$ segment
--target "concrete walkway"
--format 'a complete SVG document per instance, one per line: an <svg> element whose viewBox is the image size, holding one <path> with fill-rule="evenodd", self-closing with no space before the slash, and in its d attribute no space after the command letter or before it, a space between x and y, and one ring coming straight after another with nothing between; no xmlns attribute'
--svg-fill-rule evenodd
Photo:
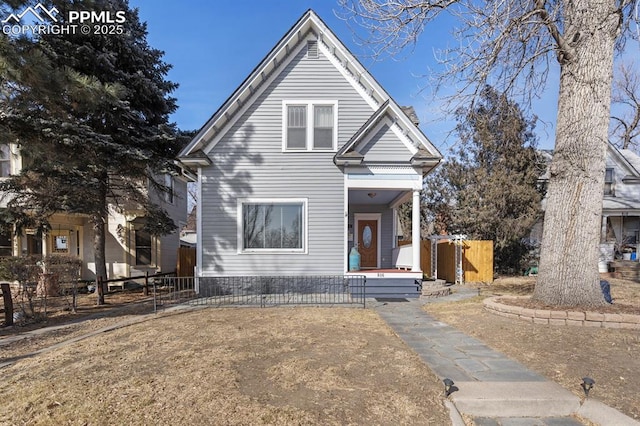
<svg viewBox="0 0 640 426"><path fill-rule="evenodd" d="M584 401L559 385L528 369L521 364L490 348L483 343L428 315L421 307L426 303L445 300L450 301L477 295L475 290L458 289L453 295L437 299L410 299L406 302L379 302L374 299L367 303L368 307L376 310L401 339L411 347L440 379L449 378L455 382L454 392L449 396L453 425L464 425L460 413L471 416L478 426L577 426L583 424L571 416L575 414L596 424L612 426L640 425L640 423L612 408L592 399Z"/></svg>

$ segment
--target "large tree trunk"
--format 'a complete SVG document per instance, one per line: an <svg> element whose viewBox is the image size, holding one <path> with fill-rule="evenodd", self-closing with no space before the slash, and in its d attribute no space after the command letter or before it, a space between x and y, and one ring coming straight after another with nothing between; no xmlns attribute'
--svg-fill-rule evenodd
<svg viewBox="0 0 640 426"><path fill-rule="evenodd" d="M97 285L96 289L97 299L97 304L102 305L105 303L104 296L106 284L102 282L107 279L105 248L105 223L103 217L98 214L91 215L91 221L93 229L94 238L93 243L94 258L96 271Z"/></svg>
<svg viewBox="0 0 640 426"><path fill-rule="evenodd" d="M598 259L605 165L608 139L614 48L619 22L614 0L576 0L564 2L565 14L565 36L571 40L575 53L561 60L561 72L555 150L551 166L551 175L548 187L539 273L533 297L550 305L584 306L597 306L605 303L599 284Z"/></svg>

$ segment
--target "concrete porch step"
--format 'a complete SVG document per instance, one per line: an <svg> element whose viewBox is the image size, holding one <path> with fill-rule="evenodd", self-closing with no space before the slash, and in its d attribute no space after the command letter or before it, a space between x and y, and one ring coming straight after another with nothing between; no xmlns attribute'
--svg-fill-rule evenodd
<svg viewBox="0 0 640 426"><path fill-rule="evenodd" d="M450 395L452 400L460 412L468 415L482 417L556 417L568 416L580 409L580 398L553 382L543 381L541 382L456 382L455 386L459 389Z"/></svg>

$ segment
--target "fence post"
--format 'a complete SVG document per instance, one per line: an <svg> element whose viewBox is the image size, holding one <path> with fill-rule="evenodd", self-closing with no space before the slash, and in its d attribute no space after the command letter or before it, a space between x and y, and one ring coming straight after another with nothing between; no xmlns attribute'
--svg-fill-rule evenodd
<svg viewBox="0 0 640 426"><path fill-rule="evenodd" d="M77 313L77 279L73 281L72 294L72 313Z"/></svg>
<svg viewBox="0 0 640 426"><path fill-rule="evenodd" d="M157 303L156 282L157 281L153 280L153 295L154 313L157 313Z"/></svg>
<svg viewBox="0 0 640 426"><path fill-rule="evenodd" d="M0 289L2 293L3 297L4 304L5 318L5 326L9 326L13 325L13 303L11 295L10 286L7 282L0 284Z"/></svg>
<svg viewBox="0 0 640 426"><path fill-rule="evenodd" d="M148 296L149 275L149 272L147 271L145 271L145 280L143 290L143 294L144 296Z"/></svg>
<svg viewBox="0 0 640 426"><path fill-rule="evenodd" d="M193 269L194 283L194 287L195 293L199 295L200 291L200 283L196 272L196 268L195 265Z"/></svg>

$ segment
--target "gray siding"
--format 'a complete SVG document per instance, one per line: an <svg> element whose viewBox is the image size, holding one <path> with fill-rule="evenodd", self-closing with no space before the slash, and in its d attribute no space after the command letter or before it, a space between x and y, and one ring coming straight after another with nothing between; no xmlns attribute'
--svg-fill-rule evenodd
<svg viewBox="0 0 640 426"><path fill-rule="evenodd" d="M232 275L340 274L344 272L344 181L342 172L333 164L334 153L282 153L282 100L338 100L338 146L344 145L374 111L322 54L316 59L306 59L304 48L226 133L210 153L213 165L202 170L201 221L202 261L201 270L204 275ZM238 254L237 227L237 198L308 198L308 254Z"/></svg>
<svg viewBox="0 0 640 426"><path fill-rule="evenodd" d="M381 245L381 263L380 267L384 269L393 268L392 261L393 228L393 211L385 206L381 205L349 205L349 217L348 222L352 229L356 232L355 225L355 214L364 213L381 213L381 241L379 242ZM353 246L353 241L349 241L349 251Z"/></svg>
<svg viewBox="0 0 640 426"><path fill-rule="evenodd" d="M412 154L393 132L389 126L385 124L371 138L360 151L365 157L364 162L376 162L380 161L389 162L408 162L412 158Z"/></svg>

